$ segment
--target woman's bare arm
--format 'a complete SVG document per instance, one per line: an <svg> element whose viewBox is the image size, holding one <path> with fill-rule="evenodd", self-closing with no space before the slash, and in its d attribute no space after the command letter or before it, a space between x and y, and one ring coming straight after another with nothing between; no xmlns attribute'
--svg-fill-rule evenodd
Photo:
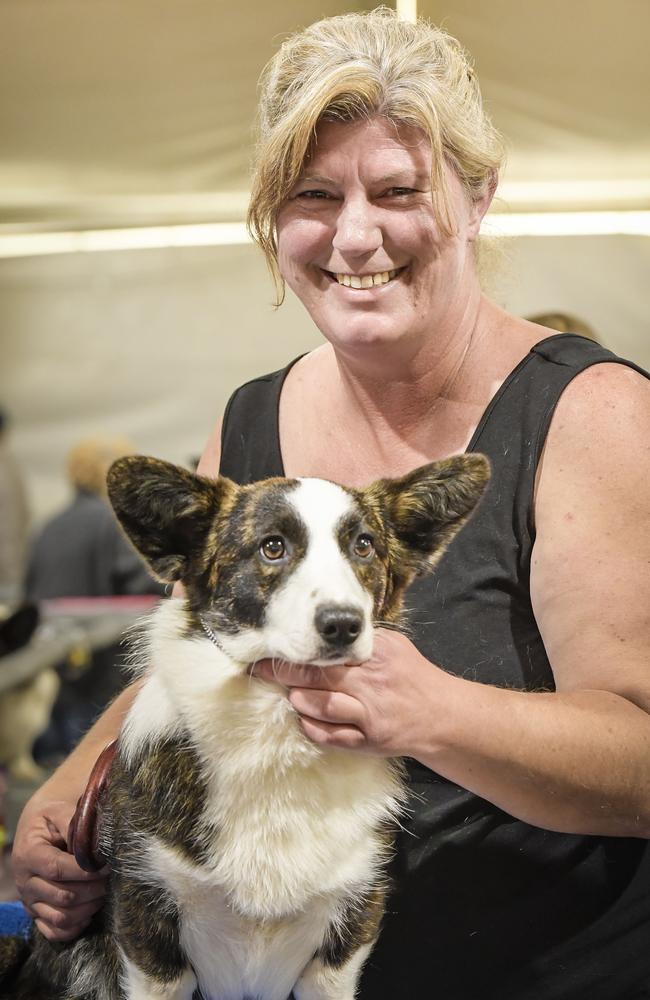
<svg viewBox="0 0 650 1000"><path fill-rule="evenodd" d="M123 691L96 722L72 753L32 797L23 810L16 832L12 857L12 862L17 886L24 904L35 918L38 927L48 939L61 941L73 938L81 931L95 911L100 908L104 893L104 876L94 876L83 871L66 849L67 830L79 797L84 791L91 769L104 747L118 735L123 720L139 689L140 682L135 682Z"/></svg>

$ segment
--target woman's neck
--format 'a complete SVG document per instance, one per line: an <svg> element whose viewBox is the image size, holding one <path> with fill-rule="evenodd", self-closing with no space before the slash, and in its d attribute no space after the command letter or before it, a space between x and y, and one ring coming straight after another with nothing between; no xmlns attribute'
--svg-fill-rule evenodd
<svg viewBox="0 0 650 1000"><path fill-rule="evenodd" d="M409 429L421 427L434 413L447 407L466 406L482 402L485 341L491 339L494 325L491 303L481 299L481 303L451 323L430 333L428 337L417 343L409 344L382 345L381 349L361 348L354 351L330 349L330 365L334 366L339 403L350 416L355 415L380 428L391 428L398 434L408 433Z"/></svg>
<svg viewBox="0 0 650 1000"><path fill-rule="evenodd" d="M280 411L280 436L286 474L320 476L358 487L379 477L400 475L420 464L465 450L489 402L499 386L536 339L523 321L512 320L489 300L484 300L471 321L459 326L452 335L437 330L421 348L407 353L403 341L394 355L390 348L340 351L328 343L305 358L292 371L283 390Z"/></svg>

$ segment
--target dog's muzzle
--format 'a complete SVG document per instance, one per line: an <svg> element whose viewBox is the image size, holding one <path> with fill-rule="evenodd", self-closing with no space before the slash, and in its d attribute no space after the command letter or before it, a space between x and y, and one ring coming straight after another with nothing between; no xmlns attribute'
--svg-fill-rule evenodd
<svg viewBox="0 0 650 1000"><path fill-rule="evenodd" d="M319 635L326 645L328 652L342 653L353 644L359 637L363 629L364 621L362 613L353 607L332 605L324 605L317 609L315 616L315 626Z"/></svg>

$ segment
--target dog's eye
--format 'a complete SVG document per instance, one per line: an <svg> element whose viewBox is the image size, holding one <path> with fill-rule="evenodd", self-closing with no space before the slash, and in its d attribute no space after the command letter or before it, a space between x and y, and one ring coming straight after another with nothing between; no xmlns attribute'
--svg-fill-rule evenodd
<svg viewBox="0 0 650 1000"><path fill-rule="evenodd" d="M279 536L270 536L262 541L260 548L260 552L265 559L272 561L276 561L280 559L284 556L286 550L284 540Z"/></svg>
<svg viewBox="0 0 650 1000"><path fill-rule="evenodd" d="M373 554L374 550L374 543L372 537L368 534L360 534L356 539L354 543L353 550L356 555L361 558L367 558Z"/></svg>

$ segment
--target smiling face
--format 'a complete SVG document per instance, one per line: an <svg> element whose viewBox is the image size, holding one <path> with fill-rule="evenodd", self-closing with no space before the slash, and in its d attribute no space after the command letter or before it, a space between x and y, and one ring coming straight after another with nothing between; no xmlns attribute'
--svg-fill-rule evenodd
<svg viewBox="0 0 650 1000"><path fill-rule="evenodd" d="M453 236L443 232L435 216L431 192L431 149L422 131L377 117L370 120L341 123L326 122L319 127L313 151L299 180L279 213L277 222L279 267L284 278L298 296L325 337L336 346L374 344L409 337L426 337L441 323L454 323L478 289L472 246L491 198L472 205L452 169L446 168L456 226Z"/></svg>

